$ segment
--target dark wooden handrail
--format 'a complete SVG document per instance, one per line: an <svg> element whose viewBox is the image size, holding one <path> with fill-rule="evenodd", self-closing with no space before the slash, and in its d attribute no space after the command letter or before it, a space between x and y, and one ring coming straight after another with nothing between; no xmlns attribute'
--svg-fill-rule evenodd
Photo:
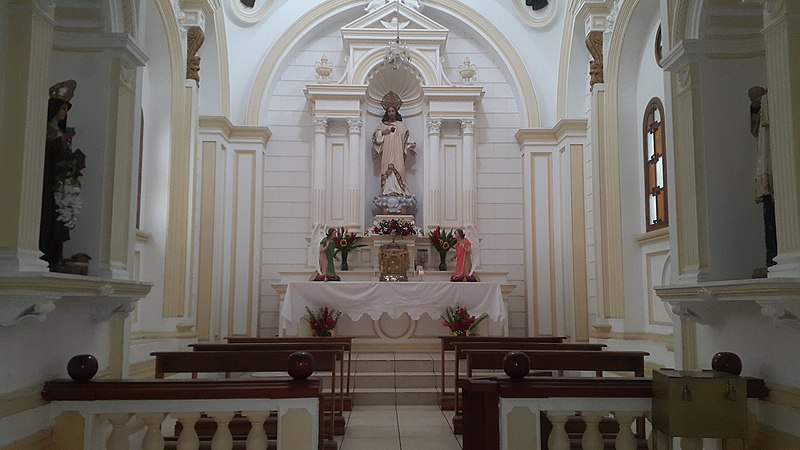
<svg viewBox="0 0 800 450"><path fill-rule="evenodd" d="M319 398L322 394L322 385L320 380L316 379L297 380L287 377L264 380L107 380L78 383L70 379L47 381L42 392L42 398L47 401L153 400L223 399L269 398L274 399L307 398Z"/></svg>
<svg viewBox="0 0 800 450"><path fill-rule="evenodd" d="M652 398L652 378L607 378L585 377L534 377L519 379L510 379L506 377L467 378L459 381L459 387L463 392L464 415L463 420L463 450L498 450L500 441L499 414L499 400L503 398ZM744 377L747 382L747 398L766 398L768 390L762 379ZM614 405L610 403L609 410L613 409ZM546 436L541 436L542 440L546 442Z"/></svg>

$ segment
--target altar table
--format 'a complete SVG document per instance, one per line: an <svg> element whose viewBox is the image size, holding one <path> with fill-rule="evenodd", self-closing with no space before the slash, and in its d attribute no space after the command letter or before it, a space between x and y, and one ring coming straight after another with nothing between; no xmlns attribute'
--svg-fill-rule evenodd
<svg viewBox="0 0 800 450"><path fill-rule="evenodd" d="M377 321L384 313L395 319L406 313L414 320L419 320L424 313L436 320L444 311L446 306L464 306L472 315L479 316L486 313L491 321L502 322L506 320L506 313L499 284L482 282L371 282L307 282L289 283L280 313L282 330L294 330L296 326L307 313L306 308L316 310L326 306L340 311L355 321L366 315Z"/></svg>

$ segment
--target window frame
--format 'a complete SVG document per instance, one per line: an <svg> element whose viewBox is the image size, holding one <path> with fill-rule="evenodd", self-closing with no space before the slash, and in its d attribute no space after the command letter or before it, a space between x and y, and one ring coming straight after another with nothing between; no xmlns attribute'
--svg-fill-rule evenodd
<svg viewBox="0 0 800 450"><path fill-rule="evenodd" d="M667 168L665 133L665 117L663 104L658 97L653 97L646 106L643 117L642 130L644 185L645 231L649 232L668 227L669 223L668 190L668 185L666 176ZM662 185L658 186L655 166L651 172L651 165L661 164L661 171ZM652 141L655 146L652 159L649 155L648 139L651 132L654 136ZM655 211L651 211L650 198L656 190ZM663 217L659 216L659 204L663 204ZM658 113L660 120L656 120L656 112ZM655 219L650 219L655 216Z"/></svg>

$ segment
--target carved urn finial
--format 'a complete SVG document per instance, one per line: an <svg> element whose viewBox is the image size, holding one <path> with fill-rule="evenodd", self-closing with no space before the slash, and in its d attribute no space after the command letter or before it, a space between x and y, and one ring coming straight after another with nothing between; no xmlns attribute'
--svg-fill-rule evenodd
<svg viewBox="0 0 800 450"><path fill-rule="evenodd" d="M469 84L472 80L476 78L477 70L476 65L472 64L469 58L465 57L462 65L460 65L458 69L460 77L464 83Z"/></svg>
<svg viewBox="0 0 800 450"><path fill-rule="evenodd" d="M329 63L327 56L323 55L319 61L315 63L316 78L325 81L330 81L331 77L333 73L333 65Z"/></svg>

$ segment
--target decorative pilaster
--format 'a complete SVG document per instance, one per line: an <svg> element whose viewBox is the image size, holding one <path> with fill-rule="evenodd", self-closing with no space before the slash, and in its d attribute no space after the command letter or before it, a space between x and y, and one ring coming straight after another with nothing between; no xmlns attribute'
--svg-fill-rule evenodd
<svg viewBox="0 0 800 450"><path fill-rule="evenodd" d="M769 268L769 277L800 277L800 153L795 149L800 142L800 104L797 100L800 90L800 49L796 44L800 38L800 6L795 1L777 0L766 0L764 10L764 37L766 54L767 86L770 95L769 114L771 122L770 135L775 203L778 254L775 259L777 265Z"/></svg>
<svg viewBox="0 0 800 450"><path fill-rule="evenodd" d="M692 63L681 46L665 58L665 69L670 71L672 106L672 111L667 113L672 115L672 162L669 175L673 195L668 200L670 204L670 228L675 230L672 248L676 250L676 259L678 279L680 283L694 283L703 281L708 278L710 251L709 247L706 190L698 188L706 186L705 173L697 162L702 160L702 155L698 154L699 149L703 148L703 128L695 125L703 123L703 115L700 89L701 89L699 74L696 64Z"/></svg>
<svg viewBox="0 0 800 450"><path fill-rule="evenodd" d="M361 137L363 122L361 118L347 118L349 144L348 151L348 159L347 202L346 207L347 215L345 219L347 223L351 228L360 227L363 221L360 217L363 212L361 177L361 157L364 153L363 144Z"/></svg>
<svg viewBox="0 0 800 450"><path fill-rule="evenodd" d="M325 223L325 200L326 172L325 167L328 124L328 118L318 117L313 120L315 129L313 155L312 161L313 169L312 177L313 181L313 199L311 223Z"/></svg>
<svg viewBox="0 0 800 450"><path fill-rule="evenodd" d="M13 0L8 7L8 36L14 36L15 42L25 42L27 45L10 45L6 63L0 71L0 78L6 98L0 110L3 119L0 123L3 139L4 188L0 192L0 203L5 211L0 217L0 273L39 272L47 271L47 264L38 258L42 255L38 248L41 210L42 182L42 171L44 166L46 113L48 98L48 68L52 45L54 3L35 0Z"/></svg>
<svg viewBox="0 0 800 450"><path fill-rule="evenodd" d="M474 224L476 220L475 215L475 200L476 181L474 133L474 119L461 119L463 164L462 186L463 194L462 198L463 204L463 211L462 220L463 224Z"/></svg>
<svg viewBox="0 0 800 450"><path fill-rule="evenodd" d="M428 134L427 157L427 167L430 169L426 171L427 193L427 197L425 200L425 227L440 223L439 213L441 205L441 176L440 161L441 157L440 140L442 121L441 119L427 119L426 124Z"/></svg>

